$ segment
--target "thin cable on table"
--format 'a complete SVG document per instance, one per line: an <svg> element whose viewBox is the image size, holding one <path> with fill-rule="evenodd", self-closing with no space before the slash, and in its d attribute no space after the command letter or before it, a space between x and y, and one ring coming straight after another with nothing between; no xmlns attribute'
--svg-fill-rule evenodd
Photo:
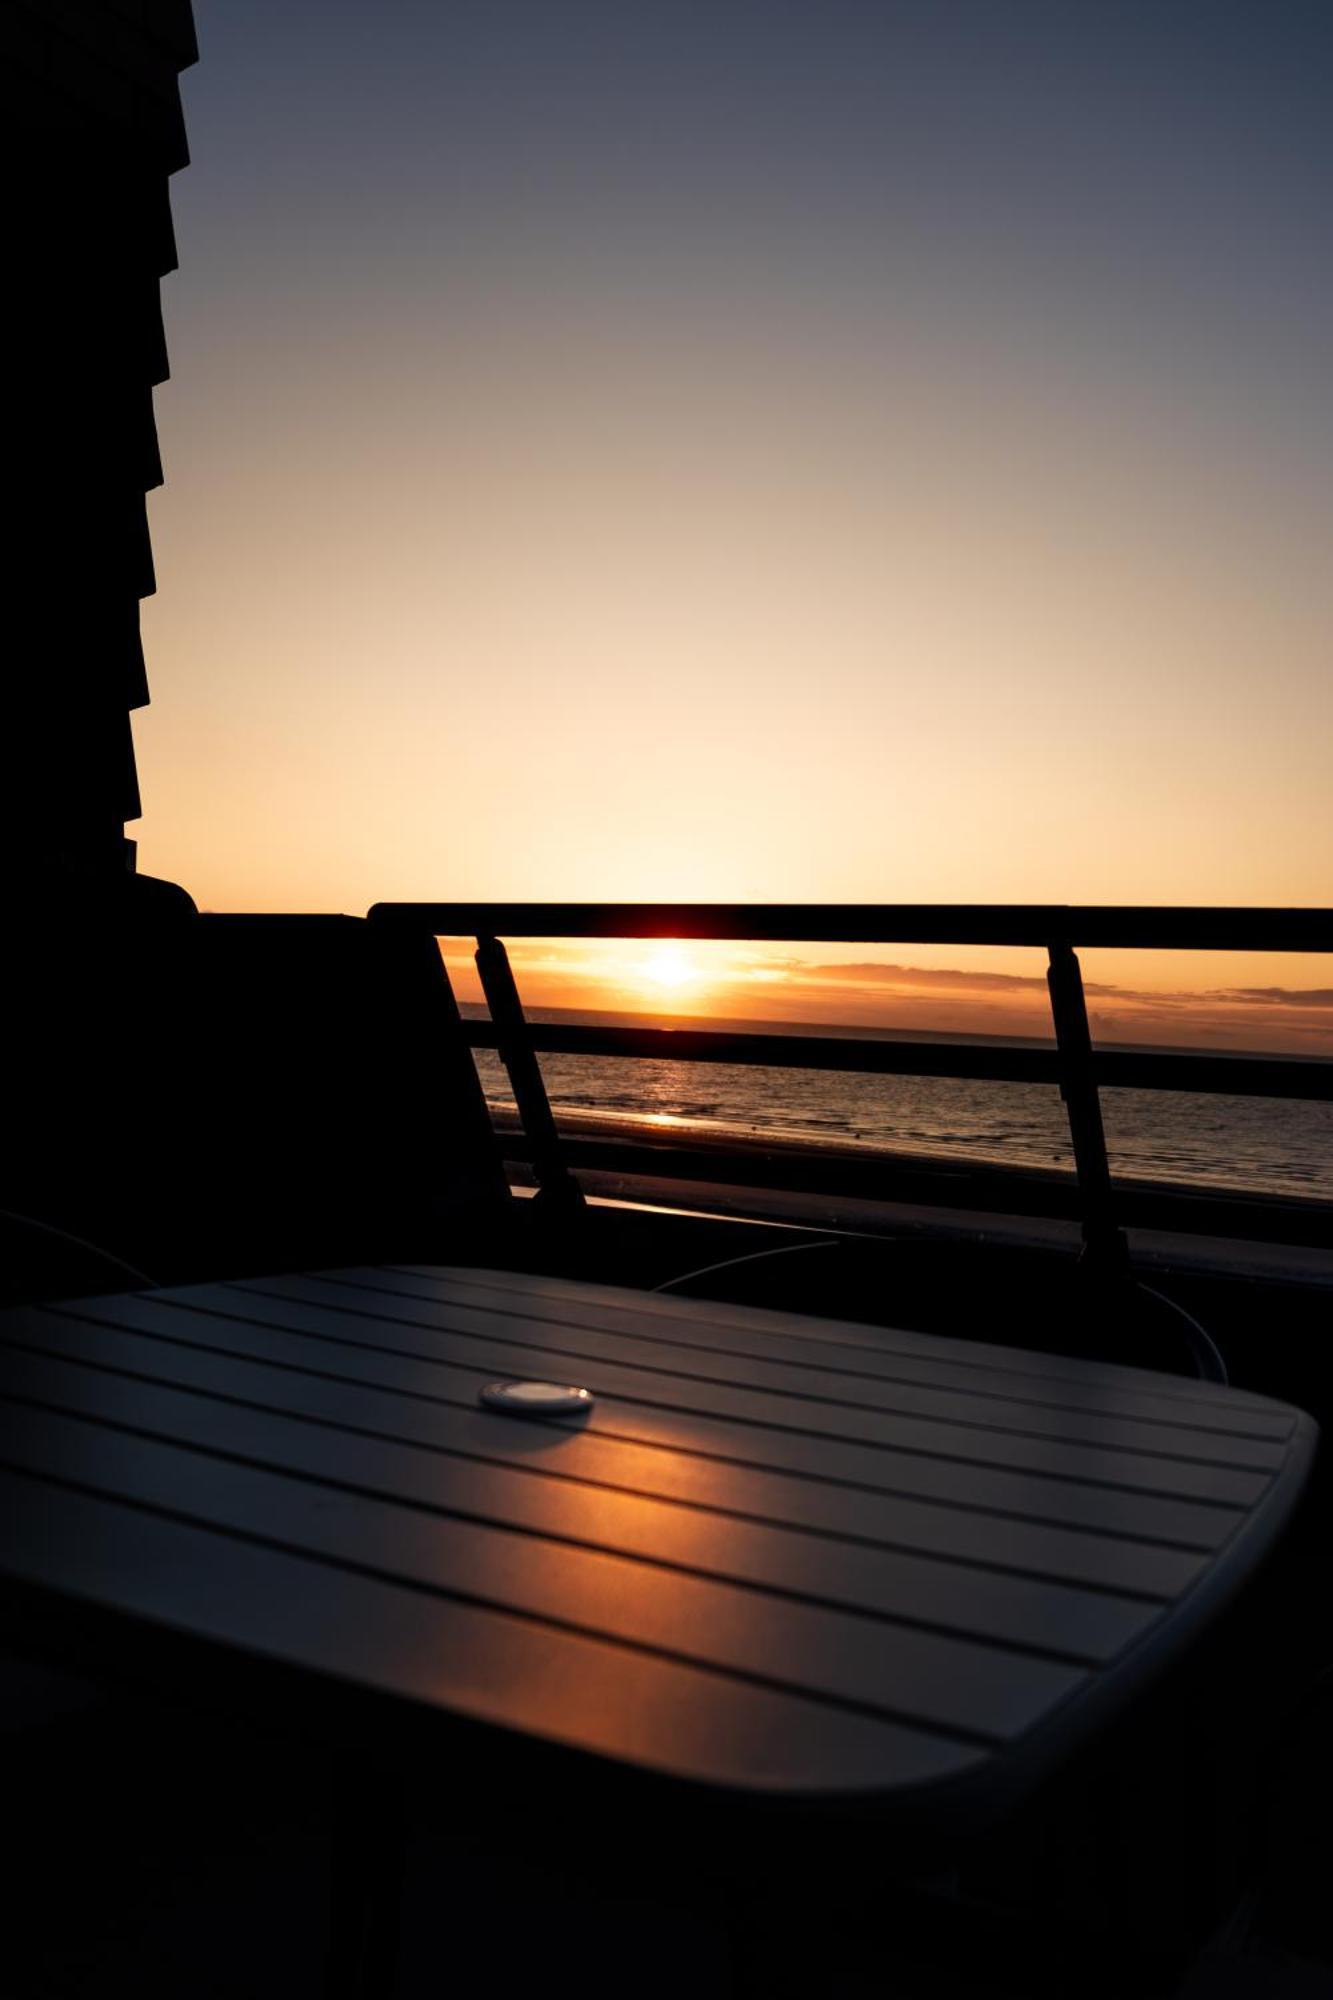
<svg viewBox="0 0 1333 2000"><path fill-rule="evenodd" d="M1187 1343L1194 1361L1198 1378L1223 1385L1229 1384L1229 1376L1223 1355L1215 1342L1198 1320L1175 1300L1136 1279L1136 1289L1176 1315L1185 1327Z"/></svg>
<svg viewBox="0 0 1333 2000"><path fill-rule="evenodd" d="M146 1288L157 1288L156 1280L113 1252L70 1231L28 1215L0 1208L0 1222L11 1223L69 1244L113 1266Z"/></svg>
<svg viewBox="0 0 1333 2000"><path fill-rule="evenodd" d="M1230 1383L1223 1354L1202 1324L1177 1301L1135 1278L1134 1289L1163 1307L1182 1324L1197 1378L1222 1385ZM826 1238L820 1240L744 1254L684 1273L649 1288L652 1293L664 1293L699 1279L746 1264L785 1255L837 1247L839 1238Z"/></svg>
<svg viewBox="0 0 1333 2000"><path fill-rule="evenodd" d="M747 1253L681 1274L648 1289L654 1293L662 1293L684 1284L737 1266L788 1254L837 1247L839 1238L828 1238L815 1242L781 1246L771 1249Z"/></svg>

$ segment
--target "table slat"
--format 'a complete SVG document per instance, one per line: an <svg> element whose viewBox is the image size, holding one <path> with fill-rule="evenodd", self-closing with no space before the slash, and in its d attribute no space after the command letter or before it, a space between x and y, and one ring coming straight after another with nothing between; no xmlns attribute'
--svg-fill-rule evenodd
<svg viewBox="0 0 1333 2000"><path fill-rule="evenodd" d="M667 1383L696 1379L729 1387L765 1389L809 1409L815 1422L824 1408L913 1416L1027 1436L1044 1436L1107 1448L1268 1472L1281 1465L1294 1418L1265 1435L1133 1415L1089 1393L1076 1400L1040 1401L1001 1392L976 1393L970 1385L857 1377L741 1355L724 1354L577 1325L565 1327L524 1310L498 1312L418 1294L412 1298L366 1284L313 1278L249 1284L238 1288L259 1295L306 1300L382 1321L387 1313L397 1320L471 1338L529 1345L591 1365L624 1360Z"/></svg>
<svg viewBox="0 0 1333 2000"><path fill-rule="evenodd" d="M520 1465L480 1464L123 1377L108 1380L93 1369L14 1349L0 1352L0 1395L163 1441L168 1440L354 1492L363 1491L447 1517L525 1532L886 1619L935 1626L949 1632L1087 1662L1106 1660L1145 1629L1159 1610L1152 1601L1054 1583L966 1563L883 1549L621 1493L609 1493Z"/></svg>
<svg viewBox="0 0 1333 2000"><path fill-rule="evenodd" d="M1004 1742L1077 1690L1087 1676L1081 1667L902 1623L865 1618L537 1537L454 1520L447 1527L423 1512L56 1414L0 1401L0 1463L30 1473L58 1467L61 1480L230 1532L262 1537L286 1549L348 1568L722 1672L976 1740Z"/></svg>
<svg viewBox="0 0 1333 2000"><path fill-rule="evenodd" d="M1129 1533L1183 1547L1217 1547L1236 1527L1267 1484L1262 1475L1211 1473L1214 1482L1231 1481L1227 1499L1128 1486L1117 1456L1118 1480L1098 1480L1083 1448L1053 1449L1012 1441L1015 1468L922 1450L919 1432L908 1431L917 1448L892 1447L651 1403L635 1396L609 1395L598 1375L598 1404L588 1418L552 1419L545 1428L553 1436L570 1429L812 1478L1117 1534ZM98 1309L112 1329L124 1325L280 1367L390 1391L428 1403L474 1408L481 1388L498 1375L542 1375L531 1353L514 1353L514 1367L503 1366L503 1350L488 1349L487 1365L452 1360L441 1339L422 1341L418 1355L405 1350L412 1328L386 1328L385 1343L348 1334L346 1319L300 1302L246 1295L232 1288L200 1288L178 1298L147 1294L119 1299L114 1308L73 1307L81 1317ZM1177 1469L1165 1460L1164 1484Z"/></svg>
<svg viewBox="0 0 1333 2000"><path fill-rule="evenodd" d="M1206 1550L1239 1524L1241 1515L1227 1510L1196 1509L1211 1540L1186 1548L1015 1517L970 1506L874 1492L563 1427L552 1430L470 1404L444 1404L314 1375L88 1319L48 1312L11 1315L0 1324L0 1335L45 1355L63 1355L108 1377L176 1387L263 1413L291 1414L314 1426L540 1476L546 1480L641 1496L873 1548L918 1552L968 1564L1061 1580L1094 1590L1172 1599L1202 1572Z"/></svg>
<svg viewBox="0 0 1333 2000"><path fill-rule="evenodd" d="M1292 1414L1243 1395L1221 1404L1189 1394L1189 1381L1089 1363L1072 1363L1087 1373L1066 1377L1061 1358L1009 1350L1011 1366L975 1358L1006 1352L986 1346L886 1329L876 1345L866 1345L866 1329L851 1327L852 1342L812 1335L804 1317L797 1333L780 1326L738 1326L722 1316L730 1309L697 1300L698 1317L679 1317L680 1301L604 1288L608 1297L584 1295L570 1301L543 1279L521 1293L499 1273L492 1277L449 1270L431 1274L379 1267L310 1274L345 1286L402 1292L403 1296L470 1305L493 1314L520 1312L525 1319L611 1332L626 1340L668 1341L681 1349L762 1362L781 1361L812 1374L868 1382L911 1383L1074 1411L1081 1408L1189 1428L1284 1441L1292 1434ZM675 1305L678 1315L669 1317L662 1308Z"/></svg>
<svg viewBox="0 0 1333 2000"><path fill-rule="evenodd" d="M1162 1451L1095 1444L1085 1437L1014 1431L960 1417L957 1422L811 1401L686 1376L664 1377L636 1362L572 1355L564 1346L527 1338L520 1320L507 1324L504 1337L474 1335L422 1322L421 1309L390 1302L372 1314L329 1303L285 1280L261 1291L254 1287L214 1288L206 1302L311 1335L332 1345L373 1347L390 1362L398 1358L495 1377L505 1375L580 1382L618 1413L626 1404L743 1426L747 1435L761 1429L806 1438L956 1462L966 1467L992 1466L1246 1508L1261 1496L1273 1466L1254 1469ZM287 1305L311 1309L303 1316L280 1317ZM1217 1450L1234 1445L1223 1438Z"/></svg>
<svg viewBox="0 0 1333 2000"><path fill-rule="evenodd" d="M981 1760L977 1747L830 1704L809 1701L528 1621L412 1590L0 1468L0 1565L11 1576L108 1612L131 1615L242 1651L467 1719L503 1726L644 1768L759 1792L864 1794L957 1777Z"/></svg>
<svg viewBox="0 0 1333 2000"><path fill-rule="evenodd" d="M1153 1410L1177 1413L1188 1406L1192 1422L1222 1411L1227 1427L1239 1409L1247 1421L1268 1416L1285 1430L1292 1412L1272 1399L1228 1385L1220 1404L1215 1384L1132 1366L961 1337L868 1325L661 1292L649 1292L528 1273L455 1266L397 1265L350 1268L307 1274L361 1281L370 1271L382 1282L403 1274L425 1279L446 1295L481 1292L520 1300L523 1311L551 1302L574 1323L604 1324L592 1314L613 1314L627 1325L710 1341L747 1334L765 1348L790 1342L799 1355L840 1350L861 1368L885 1357L915 1356L927 1360L933 1378L946 1367L1029 1378L1034 1392L1045 1383L1059 1384L1062 1392L1093 1386L1098 1395L1145 1397Z"/></svg>

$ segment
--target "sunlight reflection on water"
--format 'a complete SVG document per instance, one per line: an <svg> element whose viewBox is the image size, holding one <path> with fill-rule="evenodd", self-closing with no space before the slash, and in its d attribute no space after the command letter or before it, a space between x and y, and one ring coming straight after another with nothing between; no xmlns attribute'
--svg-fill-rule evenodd
<svg viewBox="0 0 1333 2000"><path fill-rule="evenodd" d="M663 1128L724 1131L1022 1166L1072 1169L1067 1123L1058 1092L1045 1086L920 1077L889 1077L623 1059L547 1056L542 1064L553 1108ZM1110 1089L1101 1094L1111 1167L1117 1174L1258 1192L1333 1199L1333 1104ZM476 1058L487 1097L496 1104L513 1103L497 1058L482 1050Z"/></svg>

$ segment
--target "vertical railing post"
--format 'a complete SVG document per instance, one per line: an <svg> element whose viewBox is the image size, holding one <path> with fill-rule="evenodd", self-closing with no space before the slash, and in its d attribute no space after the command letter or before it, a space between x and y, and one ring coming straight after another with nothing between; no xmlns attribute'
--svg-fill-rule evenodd
<svg viewBox="0 0 1333 2000"><path fill-rule="evenodd" d="M497 1032L497 1051L510 1080L521 1124L531 1146L539 1200L571 1210L584 1207L584 1195L564 1162L559 1135L506 950L500 938L482 935L477 938L476 965L493 1024Z"/></svg>
<svg viewBox="0 0 1333 2000"><path fill-rule="evenodd" d="M1081 970L1076 953L1066 941L1050 943L1047 978L1061 1074L1060 1088L1068 1119L1079 1194L1085 1259L1102 1269L1120 1273L1128 1269L1128 1245L1117 1220L1099 1096L1093 1068L1091 1040Z"/></svg>

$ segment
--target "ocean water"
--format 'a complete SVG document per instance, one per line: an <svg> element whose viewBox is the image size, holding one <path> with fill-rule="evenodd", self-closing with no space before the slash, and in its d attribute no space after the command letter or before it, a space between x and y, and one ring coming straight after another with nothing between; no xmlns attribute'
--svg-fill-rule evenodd
<svg viewBox="0 0 1333 2000"><path fill-rule="evenodd" d="M541 1062L557 1122L591 1116L638 1126L760 1135L891 1152L1049 1168L1073 1168L1067 1123L1059 1093L1046 1086L929 1078L858 1075L653 1060L543 1056ZM1101 1098L1111 1167L1118 1176L1333 1201L1333 1104L1134 1090L1105 1090ZM489 1102L512 1105L507 1078L493 1054L479 1050L476 1061ZM629 1024L634 1017L532 1010L532 1019Z"/></svg>

